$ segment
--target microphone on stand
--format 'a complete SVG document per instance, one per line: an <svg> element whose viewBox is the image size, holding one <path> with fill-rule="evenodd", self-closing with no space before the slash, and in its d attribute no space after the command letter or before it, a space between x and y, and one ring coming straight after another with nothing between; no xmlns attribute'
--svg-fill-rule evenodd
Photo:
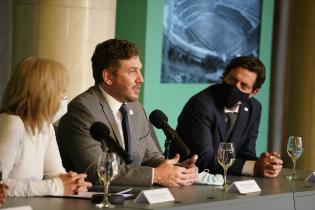
<svg viewBox="0 0 315 210"><path fill-rule="evenodd" d="M98 121L93 123L92 124L90 128L90 133L92 137L96 140L101 142L103 150L105 149L105 145L107 146L110 152L114 152L127 164L131 164L132 162L130 155L121 147L117 141L112 138L109 134L109 128L103 123Z"/></svg>
<svg viewBox="0 0 315 210"><path fill-rule="evenodd" d="M109 152L114 152L127 164L133 163L132 162L132 161L129 154L109 135L109 128L103 123L98 121L93 123L92 124L90 128L90 133L92 137L96 140L101 142L103 151L104 151L106 146L109 150ZM121 204L123 203L125 199L123 195L116 194L112 194L108 196L108 200L113 204ZM93 194L91 198L91 202L94 203L101 203L104 197L104 194Z"/></svg>
<svg viewBox="0 0 315 210"><path fill-rule="evenodd" d="M168 118L161 110L155 109L157 110L152 111L149 117L150 122L157 128L160 129L162 129L167 139L166 141L166 153L167 155L165 156L168 156L169 145L167 145L168 144L170 144L170 142L167 142L168 140L173 141L174 141L174 145L181 151L181 153L188 157L191 153L190 149L187 147L183 141L176 132L176 131L169 126L168 122Z"/></svg>

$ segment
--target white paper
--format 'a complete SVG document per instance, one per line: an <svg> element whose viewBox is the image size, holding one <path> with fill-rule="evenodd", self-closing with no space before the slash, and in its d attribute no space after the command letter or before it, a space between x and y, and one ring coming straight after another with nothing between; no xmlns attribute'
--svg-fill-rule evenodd
<svg viewBox="0 0 315 210"><path fill-rule="evenodd" d="M2 210L32 210L32 207L30 206L20 206L18 207L13 207L1 209Z"/></svg>
<svg viewBox="0 0 315 210"><path fill-rule="evenodd" d="M305 182L315 182L315 172L311 172L309 176L305 179Z"/></svg>
<svg viewBox="0 0 315 210"><path fill-rule="evenodd" d="M56 196L53 197L61 197L78 198L93 198L91 197L95 194L105 194L101 192L80 192L79 194L68 195ZM125 198L127 198L133 196L133 194L127 192L129 192L134 188L130 188L116 193L113 194L115 194L121 195Z"/></svg>
<svg viewBox="0 0 315 210"><path fill-rule="evenodd" d="M241 194L246 194L256 192L260 192L261 190L257 184L255 180L247 180L243 181L239 181L233 182L229 188L228 187L227 192L239 192Z"/></svg>
<svg viewBox="0 0 315 210"><path fill-rule="evenodd" d="M141 191L134 201L136 203L142 203L146 202L150 204L160 203L162 202L173 201L175 200L168 188L161 188L159 189L145 190Z"/></svg>
<svg viewBox="0 0 315 210"><path fill-rule="evenodd" d="M75 198L91 198L93 194L102 194L99 192L82 192L78 194L64 195L49 195L52 197L60 197Z"/></svg>

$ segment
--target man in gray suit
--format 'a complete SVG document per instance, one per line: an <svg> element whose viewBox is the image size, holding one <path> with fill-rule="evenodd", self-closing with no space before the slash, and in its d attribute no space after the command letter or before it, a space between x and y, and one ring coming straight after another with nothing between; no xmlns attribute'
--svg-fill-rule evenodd
<svg viewBox="0 0 315 210"><path fill-rule="evenodd" d="M143 107L138 101L140 89L144 81L141 72L142 65L140 61L138 51L134 44L124 40L111 39L97 45L92 58L93 76L95 81L95 85L72 100L68 107L68 112L60 121L58 126L57 135L58 143L64 166L67 170L72 170L80 172L84 172L88 174L88 180L94 183L98 183L96 168L98 156L102 153L101 143L93 139L89 132L90 127L93 122L99 121L107 125L110 131L110 136L118 142L131 156L133 163L129 166L123 164L120 168L119 174L113 181L114 184L124 185L147 186L154 184L159 184L165 186L170 186L191 185L196 179L198 174L198 170L195 164L197 157L196 155L178 165L179 155L170 160L166 160L157 147L155 139L156 137L151 125L148 121ZM127 124L123 123L125 114L122 113L121 107L127 109ZM126 124L128 128L126 132Z"/></svg>

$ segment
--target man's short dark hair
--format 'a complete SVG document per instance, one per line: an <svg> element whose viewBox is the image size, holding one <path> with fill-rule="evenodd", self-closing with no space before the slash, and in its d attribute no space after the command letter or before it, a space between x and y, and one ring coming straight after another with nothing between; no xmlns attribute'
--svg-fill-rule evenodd
<svg viewBox="0 0 315 210"><path fill-rule="evenodd" d="M233 59L229 62L224 71L223 76L224 77L233 69L240 67L247 69L251 72L252 72L256 73L257 77L255 83L253 87L253 89L260 88L262 88L261 87L265 80L265 67L263 63L257 58L253 56L241 56Z"/></svg>
<svg viewBox="0 0 315 210"><path fill-rule="evenodd" d="M110 71L114 73L119 69L120 65L119 60L124 60L132 58L134 56L138 56L139 52L137 48L134 43L129 42L126 40L112 39L110 39L98 44L95 49L94 53L91 59L92 63L93 75L94 81L95 79L95 84L100 84L103 80L102 75L102 71L105 69L109 69Z"/></svg>

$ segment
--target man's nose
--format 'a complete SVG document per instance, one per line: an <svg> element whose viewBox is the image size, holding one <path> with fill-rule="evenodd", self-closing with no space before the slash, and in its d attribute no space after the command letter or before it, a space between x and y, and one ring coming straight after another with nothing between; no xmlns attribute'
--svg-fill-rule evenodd
<svg viewBox="0 0 315 210"><path fill-rule="evenodd" d="M241 85L241 83L240 82L236 82L234 85L240 90L242 90Z"/></svg>
<svg viewBox="0 0 315 210"><path fill-rule="evenodd" d="M141 73L142 72L138 72L138 74L136 80L137 83L143 83L144 81L144 79Z"/></svg>

